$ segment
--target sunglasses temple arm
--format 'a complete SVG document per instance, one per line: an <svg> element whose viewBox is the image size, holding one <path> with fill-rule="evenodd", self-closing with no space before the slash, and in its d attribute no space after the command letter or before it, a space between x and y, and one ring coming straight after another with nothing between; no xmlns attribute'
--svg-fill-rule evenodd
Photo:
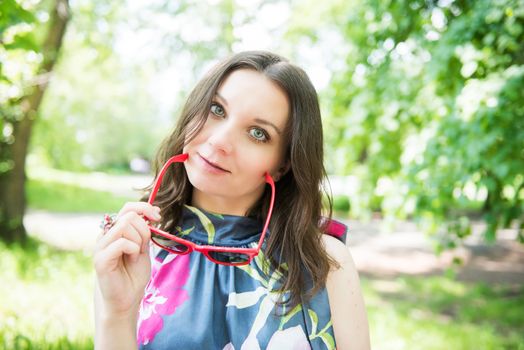
<svg viewBox="0 0 524 350"><path fill-rule="evenodd" d="M180 154L172 157L164 164L157 177L155 181L154 186L150 194L148 201L148 203L152 205L153 204L156 197L156 195L162 182L162 179L169 166L173 163L180 162L182 162L188 159L188 155L187 153L185 154Z"/></svg>
<svg viewBox="0 0 524 350"><path fill-rule="evenodd" d="M270 186L271 188L271 195L270 204L266 220L260 239L258 243L258 247L260 247L263 242L264 239L268 228L273 209L275 197L275 186L274 181L267 171L265 175L266 181Z"/></svg>

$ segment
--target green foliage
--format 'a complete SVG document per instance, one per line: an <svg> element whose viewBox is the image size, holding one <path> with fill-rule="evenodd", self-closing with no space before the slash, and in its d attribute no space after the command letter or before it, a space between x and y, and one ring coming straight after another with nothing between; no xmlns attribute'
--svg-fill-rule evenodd
<svg viewBox="0 0 524 350"><path fill-rule="evenodd" d="M165 124L159 123L158 110L151 101L152 97L148 90L146 68L128 65L123 62L124 58L114 53L115 29L123 19L122 2L79 1L72 5L73 15L62 50L62 58L54 73L53 80L44 99L35 128L31 144L31 152L37 155L50 166L61 169L80 170L100 169L109 166L129 169L129 161L135 157L150 158L158 144L160 136L165 132Z"/></svg>
<svg viewBox="0 0 524 350"><path fill-rule="evenodd" d="M34 49L37 44L32 40L27 31L17 31L15 30L10 33L5 32L9 29L12 30L14 26L15 26L37 22L33 12L28 8L23 6L18 2L14 0L5 0L0 3L0 33L3 33L2 38L2 43L6 49L25 48L30 47Z"/></svg>
<svg viewBox="0 0 524 350"><path fill-rule="evenodd" d="M473 211L487 222L486 239L494 239L497 229L515 223L520 227L524 221L524 106L524 2L519 0L441 2L356 0L304 5L318 23L315 28L297 24L291 30L295 36L306 35L318 41L328 29L341 34L345 45L333 57L342 57L342 62L334 66L332 84L324 94L327 101L325 125L330 173L352 173L360 178L359 194L352 201L352 214L359 214L376 205L387 215L401 217L414 216L433 233L442 233L448 245L452 246L470 233L469 219ZM306 15L298 10L297 17Z"/></svg>
<svg viewBox="0 0 524 350"><path fill-rule="evenodd" d="M524 340L521 326L524 321L524 291L521 286L489 286L482 283L471 284L455 281L443 276L431 277L405 277L392 280L362 280L370 324L373 349L429 349L518 349Z"/></svg>
<svg viewBox="0 0 524 350"><path fill-rule="evenodd" d="M109 163L118 162L126 164L133 157L151 155L157 143L157 128L153 121L156 112L145 103L149 97L137 80L137 75L130 66L128 71L122 69L122 65L113 54L114 35L113 28L120 13L116 10L123 2L82 1L74 1L72 9L74 15L65 38L61 63L53 73L50 87L44 98L43 106L37 111L39 115L32 144L33 151L55 167L78 169L102 167ZM46 1L19 2L10 0L0 3L0 57L0 131L0 142L5 145L15 142L13 134L14 123L22 118L21 100L35 84L36 72L42 59L42 34L49 16L48 9L50 2ZM0 173L11 169L13 165L5 146L0 151ZM116 131L122 134L120 138L114 137Z"/></svg>
<svg viewBox="0 0 524 350"><path fill-rule="evenodd" d="M333 198L333 209L336 211L348 213L350 209L350 202L348 196L344 195L335 195Z"/></svg>
<svg viewBox="0 0 524 350"><path fill-rule="evenodd" d="M482 211L488 226L485 237L493 241L496 228L508 226L514 219L521 219L524 208L523 202L524 172L524 109L521 104L524 97L524 69L516 70L508 69L503 75L493 74L485 79L482 85L498 85L495 96L486 96L487 103L497 104L493 106L487 106L481 101L476 113L469 116L455 114L443 120L436 132L436 136L428 143L423 161L412 166L408 177L411 181L410 193L417 197L417 212L442 220L446 219L452 223L461 218L460 204L476 199L483 202ZM477 82L465 84L462 95L471 94L466 106L471 106L482 92L482 86ZM461 238L461 230L452 230ZM470 84L475 86L469 91ZM424 174L434 174L429 177Z"/></svg>
<svg viewBox="0 0 524 350"><path fill-rule="evenodd" d="M471 215L480 216L487 222L486 238L493 239L498 228L510 225L520 227L519 237L524 241L524 138L523 134L524 52L524 0L473 1L371 0L294 1L285 46L278 42L275 27L275 46L294 58L314 46L320 50L326 42L338 38L322 53L332 76L331 84L322 94L327 147L327 164L331 173L356 175L360 180L356 195L351 198L351 213L358 216L379 209L388 216L417 218L430 232L442 234L444 246L452 247L469 234ZM252 5L223 0L210 5L191 1L163 2L134 7L125 2L106 2L82 0L72 3L73 17L66 37L62 58L42 106L30 150L55 168L80 170L112 167L126 169L130 159L137 157L151 158L159 141L173 123L170 113L180 102L187 89L216 58L237 49L243 41L242 30L256 23ZM13 143L13 121L20 117L20 98L28 87L42 57L39 51L47 1L37 1L23 7L13 0L0 3L1 62L0 67L0 138L4 144ZM153 53L133 61L123 54L118 44L118 27L157 33ZM158 106L148 85L156 72L186 61L191 76L177 79L166 89L173 92L170 108ZM10 170L14 164L0 151L0 173ZM282 3L258 1L260 11ZM174 23L168 29L161 27L164 22ZM334 203L345 208L345 203Z"/></svg>
<svg viewBox="0 0 524 350"><path fill-rule="evenodd" d="M8 0L0 2L0 122L0 175L9 172L14 166L11 155L8 150L9 146L14 142L13 129L16 122L22 118L19 101L24 95L36 70L38 62L42 59L40 52L42 44L35 39L34 30L43 26L33 12L41 6L38 1L23 6L14 0Z"/></svg>
<svg viewBox="0 0 524 350"><path fill-rule="evenodd" d="M35 1L22 3L12 0L1 1L0 8L0 54L2 58L0 62L0 119L2 123L12 122L21 116L17 112L19 100L36 84L34 80L37 68L42 59L43 36L46 32L47 16L42 16L47 10L48 5L46 1ZM3 132L0 136L0 140L5 143L10 133Z"/></svg>
<svg viewBox="0 0 524 350"><path fill-rule="evenodd" d="M31 150L53 167L72 170L99 170L109 167L128 168L129 161L135 157L151 159L161 140L174 124L175 110L180 110L183 99L199 77L218 58L230 54L240 39L233 31L234 26L249 25L254 19L248 12L249 4L237 5L233 0L222 0L211 4L186 0L182 1L147 3L137 6L129 2L110 2L81 0L72 4L73 17L69 25L60 65L56 68L52 83L46 95L34 133ZM162 83L164 91L151 83L164 80L159 73L172 75L173 70L177 73L169 84ZM144 44L132 51L129 35Z"/></svg>
<svg viewBox="0 0 524 350"><path fill-rule="evenodd" d="M390 280L376 280L363 278L363 290L369 317L373 349L403 350L418 349L517 349L524 341L521 328L524 323L524 290L520 287L488 285L480 283L468 284L440 276L427 277L407 277ZM94 329L92 310L92 298L93 282L91 257L81 252L67 252L58 250L41 242L30 239L26 245L9 245L0 242L0 278L9 288L0 288L0 315L0 349L92 349Z"/></svg>
<svg viewBox="0 0 524 350"><path fill-rule="evenodd" d="M97 169L117 165L127 168L130 160L134 157L151 158L160 141L163 125L159 125L156 111L148 101L151 97L144 88L136 72L122 70L118 61L111 57L99 63L96 52L89 48L65 46L65 58L56 73L55 79L42 106L41 117L36 126L32 147L33 152L38 155L49 165L56 168L74 170Z"/></svg>
<svg viewBox="0 0 524 350"><path fill-rule="evenodd" d="M33 209L38 209L47 210L55 212L68 212L72 213L85 212L94 212L109 213L118 212L124 203L128 201L137 200L139 195L135 198L129 198L118 196L108 192L94 190L72 185L56 182L30 179L27 183L26 187L28 206Z"/></svg>
<svg viewBox="0 0 524 350"><path fill-rule="evenodd" d="M10 287L0 289L0 297L2 301L0 308L0 349L92 349L93 345L92 299L93 281L90 257L84 254L60 251L40 242L29 239L25 245L8 245L0 242L0 278L5 285Z"/></svg>

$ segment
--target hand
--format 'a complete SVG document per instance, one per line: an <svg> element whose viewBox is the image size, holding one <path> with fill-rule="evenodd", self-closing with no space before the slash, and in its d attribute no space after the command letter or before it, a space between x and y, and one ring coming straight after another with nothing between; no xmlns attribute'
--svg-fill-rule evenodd
<svg viewBox="0 0 524 350"><path fill-rule="evenodd" d="M94 258L94 264L96 272L98 285L97 297L101 303L106 316L132 315L136 313L143 295L145 287L150 277L151 267L149 251L150 232L147 221L158 221L160 217L160 208L156 207L144 202L127 202L118 214L114 225L106 233L99 236L95 247Z"/></svg>

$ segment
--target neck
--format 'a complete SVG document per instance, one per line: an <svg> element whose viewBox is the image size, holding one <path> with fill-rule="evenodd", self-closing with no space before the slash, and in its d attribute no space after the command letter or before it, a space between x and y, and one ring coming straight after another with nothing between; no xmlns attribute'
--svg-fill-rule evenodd
<svg viewBox="0 0 524 350"><path fill-rule="evenodd" d="M216 196L204 193L193 187L193 191L191 201L191 205L202 209L209 212L228 215L245 216L250 208L255 204L256 199L253 199L253 196L245 197L232 197Z"/></svg>

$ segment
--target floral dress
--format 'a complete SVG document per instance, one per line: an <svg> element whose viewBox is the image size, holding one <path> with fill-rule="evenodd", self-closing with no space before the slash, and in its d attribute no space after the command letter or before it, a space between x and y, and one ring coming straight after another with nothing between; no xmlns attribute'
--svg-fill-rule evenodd
<svg viewBox="0 0 524 350"><path fill-rule="evenodd" d="M152 255L152 274L140 307L137 332L138 345L141 349L335 349L335 345L328 298L325 288L308 301L300 304L290 310L276 304L279 296L275 291L282 278L281 274L271 268L262 248L258 256L248 265L235 267L215 264L198 252L182 255L171 254L164 250ZM186 238L201 244L213 244L226 246L247 247L256 246L263 224L251 217L212 214L186 205L183 214L182 225L176 230ZM329 225L334 236L345 237L345 226L334 221Z"/></svg>

